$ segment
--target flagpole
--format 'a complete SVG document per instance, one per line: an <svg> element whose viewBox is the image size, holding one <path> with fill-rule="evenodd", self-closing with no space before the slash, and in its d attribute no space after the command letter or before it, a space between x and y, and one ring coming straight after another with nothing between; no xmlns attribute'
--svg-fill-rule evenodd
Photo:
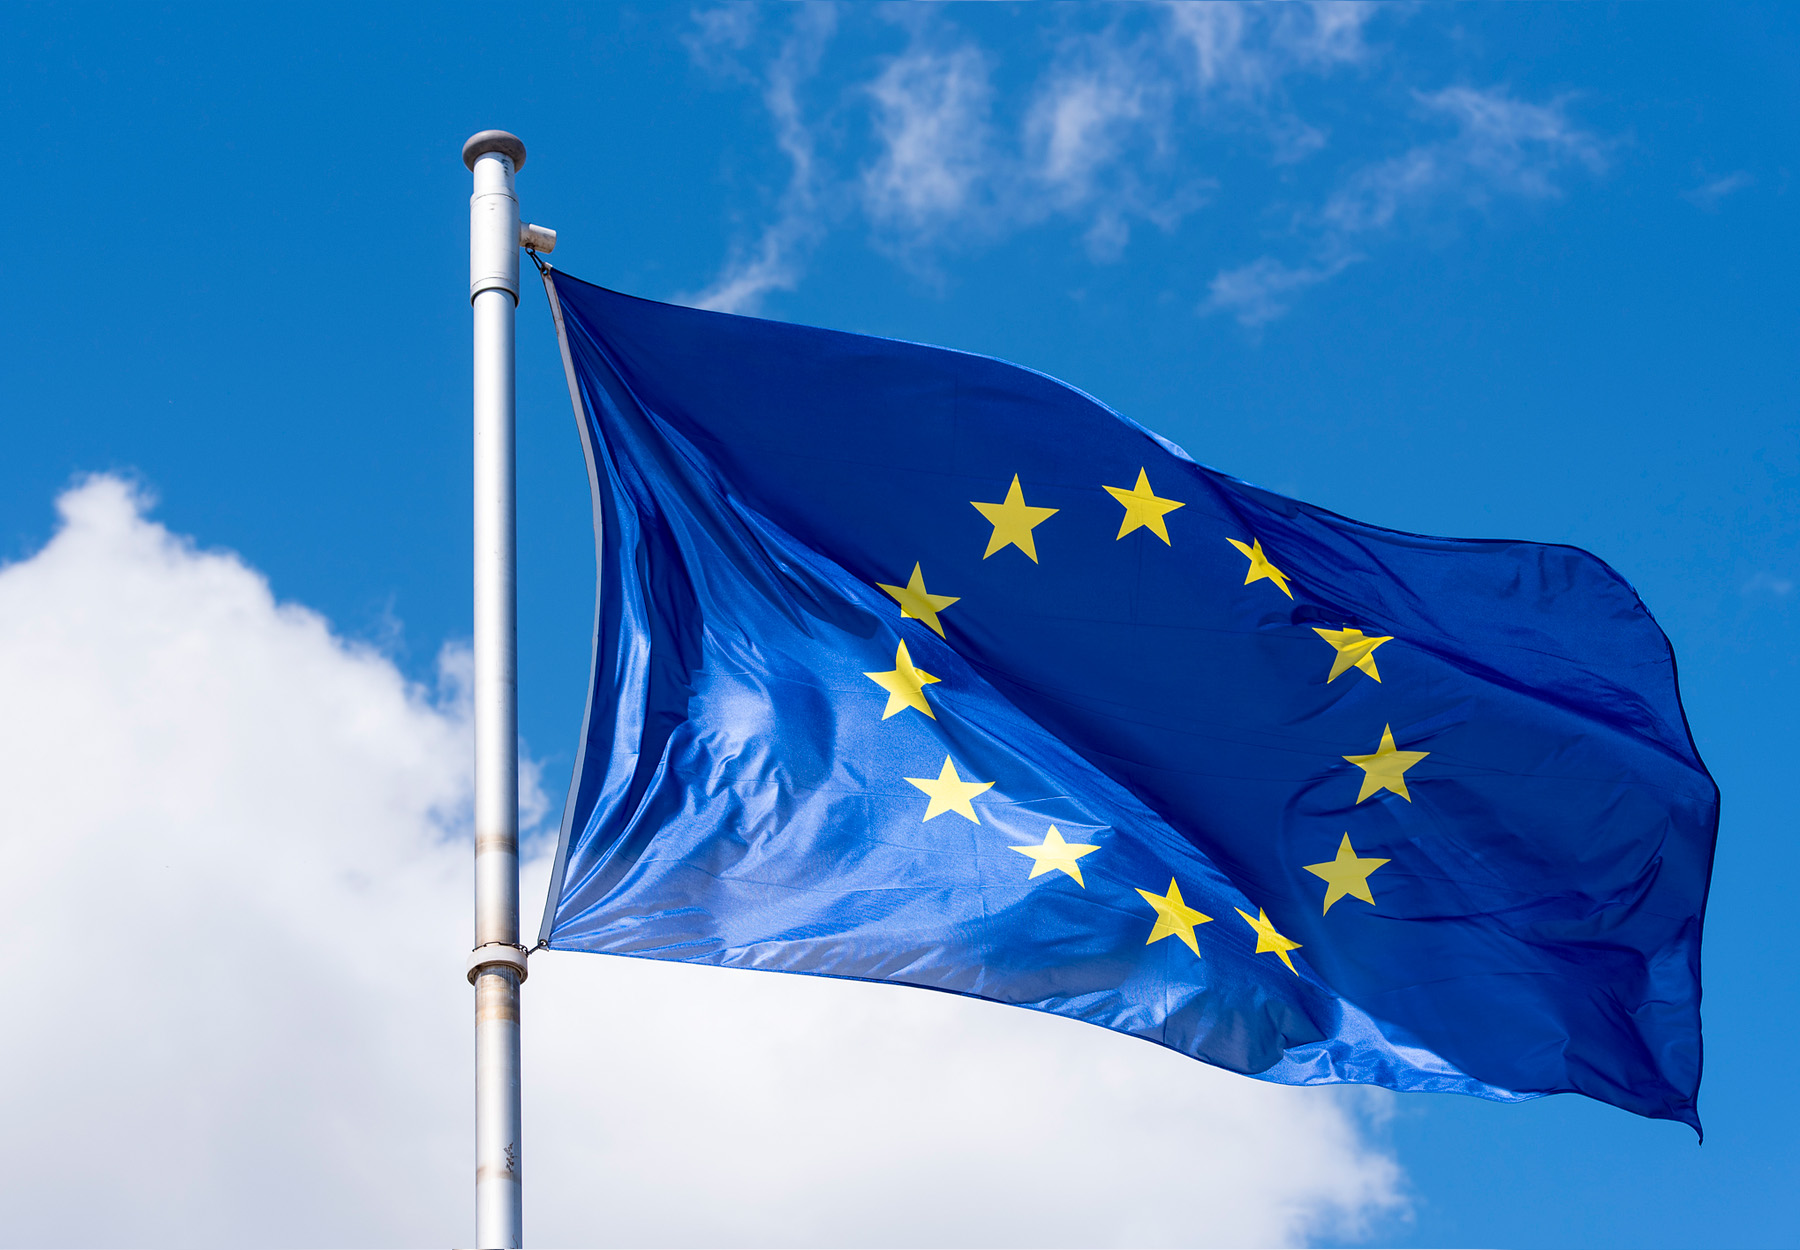
<svg viewBox="0 0 1800 1250"><path fill-rule="evenodd" d="M520 988L526 976L526 953L519 943L515 481L515 311L519 295L520 218L513 177L526 158L523 142L507 132L488 129L469 138L462 155L473 176L470 233L470 295L473 319L474 737L475 944L466 969L476 1000L476 1245L484 1250L502 1250L522 1246Z"/></svg>

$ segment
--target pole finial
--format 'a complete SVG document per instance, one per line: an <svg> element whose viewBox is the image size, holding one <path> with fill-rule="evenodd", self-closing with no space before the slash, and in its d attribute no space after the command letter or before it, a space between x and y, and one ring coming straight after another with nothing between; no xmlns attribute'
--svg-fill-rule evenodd
<svg viewBox="0 0 1800 1250"><path fill-rule="evenodd" d="M491 129L479 132L469 138L463 145L462 154L465 165L472 171L478 158L488 152L497 152L510 158L515 170L522 168L526 158L526 147L518 137L504 130Z"/></svg>

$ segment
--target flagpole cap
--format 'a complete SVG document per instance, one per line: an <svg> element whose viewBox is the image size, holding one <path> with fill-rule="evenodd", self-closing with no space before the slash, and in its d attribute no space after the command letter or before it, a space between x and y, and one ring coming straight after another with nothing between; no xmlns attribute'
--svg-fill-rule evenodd
<svg viewBox="0 0 1800 1250"><path fill-rule="evenodd" d="M510 158L515 170L522 168L526 158L526 147L517 136L502 130L485 130L470 137L462 147L462 156L465 164L472 172L479 157L490 152L497 152Z"/></svg>

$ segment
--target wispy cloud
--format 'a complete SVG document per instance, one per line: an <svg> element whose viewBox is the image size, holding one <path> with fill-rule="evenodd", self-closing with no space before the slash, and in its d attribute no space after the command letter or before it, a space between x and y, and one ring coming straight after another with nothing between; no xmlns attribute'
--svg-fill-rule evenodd
<svg viewBox="0 0 1800 1250"><path fill-rule="evenodd" d="M1100 174L1115 161L1133 132L1146 121L1147 115L1161 111L1151 99L1155 83L1138 74L1124 58L1116 54L1097 58L1097 62L1064 69L1047 82L1032 105L1025 124L1026 143L1036 175L1066 201L1080 203L1094 196Z"/></svg>
<svg viewBox="0 0 1800 1250"><path fill-rule="evenodd" d="M1092 260L1117 261L1129 243L1133 220L1145 221L1167 232L1204 204L1216 185L1212 178L1184 172L1177 165L1176 110L1181 94L1180 82L1159 61L1159 42L1147 36L1125 37L1115 29L1098 34L1068 39L1036 87L1021 123L1021 174L1017 181L1018 219L1031 222L1055 213L1087 225L1082 239Z"/></svg>
<svg viewBox="0 0 1800 1250"><path fill-rule="evenodd" d="M973 206L982 179L990 172L990 125L991 89L986 58L973 44L964 43L944 49L918 46L890 60L866 90L874 105L873 125L879 153L862 171L861 185L864 208L878 228L895 229L912 239L934 232L948 221L965 216Z"/></svg>
<svg viewBox="0 0 1800 1250"><path fill-rule="evenodd" d="M1755 177L1747 171L1739 170L1724 176L1707 181L1683 193L1683 197L1696 206L1707 211L1716 211L1721 201L1734 194L1757 184Z"/></svg>
<svg viewBox="0 0 1800 1250"><path fill-rule="evenodd" d="M912 263L931 250L953 250L1058 217L1085 224L1084 241L1092 258L1116 260L1128 242L1133 219L1170 229L1204 201L1210 179L1170 177L1173 80L1154 59L1145 40L1121 37L1116 31L1068 36L1029 93L1016 119L997 119L992 59L972 42L927 23L916 23L913 46L889 62L866 90L873 103L872 133L878 153L861 171L862 205L879 241L892 245Z"/></svg>
<svg viewBox="0 0 1800 1250"><path fill-rule="evenodd" d="M804 82L814 74L836 27L835 10L827 3L801 5L762 81L762 99L775 128L777 144L789 163L789 177L774 218L754 243L736 250L712 285L687 300L696 306L730 312L754 312L772 291L793 289L800 280L806 256L823 231L815 138L802 110L799 93ZM738 70L736 57L751 41L755 11L747 6L728 5L696 15L700 30L689 46L699 62Z"/></svg>
<svg viewBox="0 0 1800 1250"><path fill-rule="evenodd" d="M1742 585L1741 593L1747 597L1761 597L1786 598L1796 590L1796 583L1792 578L1765 570L1759 570Z"/></svg>
<svg viewBox="0 0 1800 1250"><path fill-rule="evenodd" d="M1363 31L1376 14L1377 4L1363 0L1322 0L1304 6L1308 14L1307 19L1296 19L1297 6L1279 5L1281 29L1278 41L1289 50L1300 64L1326 65L1355 63L1365 60L1369 54Z"/></svg>
<svg viewBox="0 0 1800 1250"><path fill-rule="evenodd" d="M1170 3L1164 6L1170 34L1187 55L1187 68L1200 91L1247 97L1265 96L1290 74L1319 71L1363 61L1369 56L1363 30L1376 14L1375 4L1333 0L1307 4L1265 3Z"/></svg>
<svg viewBox="0 0 1800 1250"><path fill-rule="evenodd" d="M1284 82L1368 60L1364 31L1377 9L1363 3L1227 4L1167 4L1117 12L1098 30L1065 23L1049 61L1015 107L1001 107L993 56L937 11L904 11L905 49L880 61L873 75L806 113L801 89L816 74L835 25L833 11L819 4L798 10L765 69L751 68L752 50L763 35L761 11L733 4L697 13L688 48L701 68L756 86L789 171L771 219L754 238L736 245L719 275L689 302L732 311L754 311L769 294L797 286L813 246L846 211L859 212L879 245L918 271L930 271L932 254L993 240L1054 218L1077 222L1089 257L1105 263L1123 255L1136 222L1169 232L1209 200L1217 179L1181 167L1179 131L1197 117L1230 114L1230 128L1262 133L1275 160L1298 160L1324 146L1325 135L1299 118L1281 99ZM821 136L867 135L874 150L845 171L843 158L823 147Z"/></svg>
<svg viewBox="0 0 1800 1250"><path fill-rule="evenodd" d="M1347 253L1317 264L1290 266L1271 257L1264 257L1234 269L1222 271L1211 280L1202 312L1227 312L1247 327L1259 327L1282 316L1289 310L1293 297L1303 290L1330 279L1362 257Z"/></svg>
<svg viewBox="0 0 1800 1250"><path fill-rule="evenodd" d="M1388 227L1399 213L1449 196L1479 205L1498 192L1528 198L1548 198L1561 194L1553 176L1573 163L1598 172L1605 166L1603 149L1596 137L1569 122L1561 101L1542 106L1514 98L1501 89L1481 90L1458 86L1415 97L1425 113L1454 123L1457 131L1448 139L1415 146L1402 154L1355 170L1325 204L1318 217L1328 229L1343 234L1359 234Z"/></svg>
<svg viewBox="0 0 1800 1250"><path fill-rule="evenodd" d="M894 10L905 47L811 95L810 115L800 89L817 75L834 27L833 11L815 6L789 11L787 32L761 71L748 68L759 35L755 7L737 6L700 13L691 43L697 63L756 85L790 173L768 225L734 249L717 279L693 300L715 309L748 310L801 282L808 256L828 227L859 221L877 247L919 273L936 273L936 258L1055 221L1074 226L1091 261L1119 260L1140 225L1169 233L1228 193L1220 170L1233 169L1242 198L1247 156L1269 172L1263 222L1274 221L1283 245L1214 272L1198 308L1259 327L1283 315L1300 294L1370 257L1409 220L1489 205L1499 198L1542 202L1561 195L1572 171L1603 172L1608 144L1572 119L1567 98L1533 101L1499 87L1453 86L1407 91L1376 80L1371 70L1386 52L1370 33L1405 10L1343 0L1332 4L1222 3L1054 9L1044 21L1044 63L1022 75L936 9ZM1378 132L1423 135L1392 153L1351 162L1310 197L1294 188L1318 181L1332 133L1296 105L1323 90L1366 93L1370 107L1395 111ZM1712 202L1738 188L1735 175L1692 194Z"/></svg>
<svg viewBox="0 0 1800 1250"><path fill-rule="evenodd" d="M1284 297L1341 273L1375 237L1391 230L1404 215L1430 212L1446 204L1481 207L1501 195L1530 200L1555 198L1563 193L1557 177L1573 167L1599 174L1606 165L1605 145L1597 136L1571 122L1562 99L1543 104L1522 100L1500 88L1486 89L1456 86L1414 96L1422 115L1455 128L1449 136L1412 146L1400 154L1352 168L1316 211L1300 213L1295 228L1312 259L1295 266L1267 256L1242 266L1223 270L1213 279L1202 312L1228 312L1249 328L1263 325L1288 311Z"/></svg>

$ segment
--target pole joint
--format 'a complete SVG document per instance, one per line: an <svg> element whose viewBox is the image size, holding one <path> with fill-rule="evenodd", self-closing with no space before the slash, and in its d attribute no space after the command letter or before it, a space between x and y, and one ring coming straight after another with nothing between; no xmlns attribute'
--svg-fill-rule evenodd
<svg viewBox="0 0 1800 1250"><path fill-rule="evenodd" d="M528 947L515 943L488 942L476 947L469 954L466 969L467 980L472 984L485 969L496 965L509 968L516 972L520 983L524 982L528 974Z"/></svg>

